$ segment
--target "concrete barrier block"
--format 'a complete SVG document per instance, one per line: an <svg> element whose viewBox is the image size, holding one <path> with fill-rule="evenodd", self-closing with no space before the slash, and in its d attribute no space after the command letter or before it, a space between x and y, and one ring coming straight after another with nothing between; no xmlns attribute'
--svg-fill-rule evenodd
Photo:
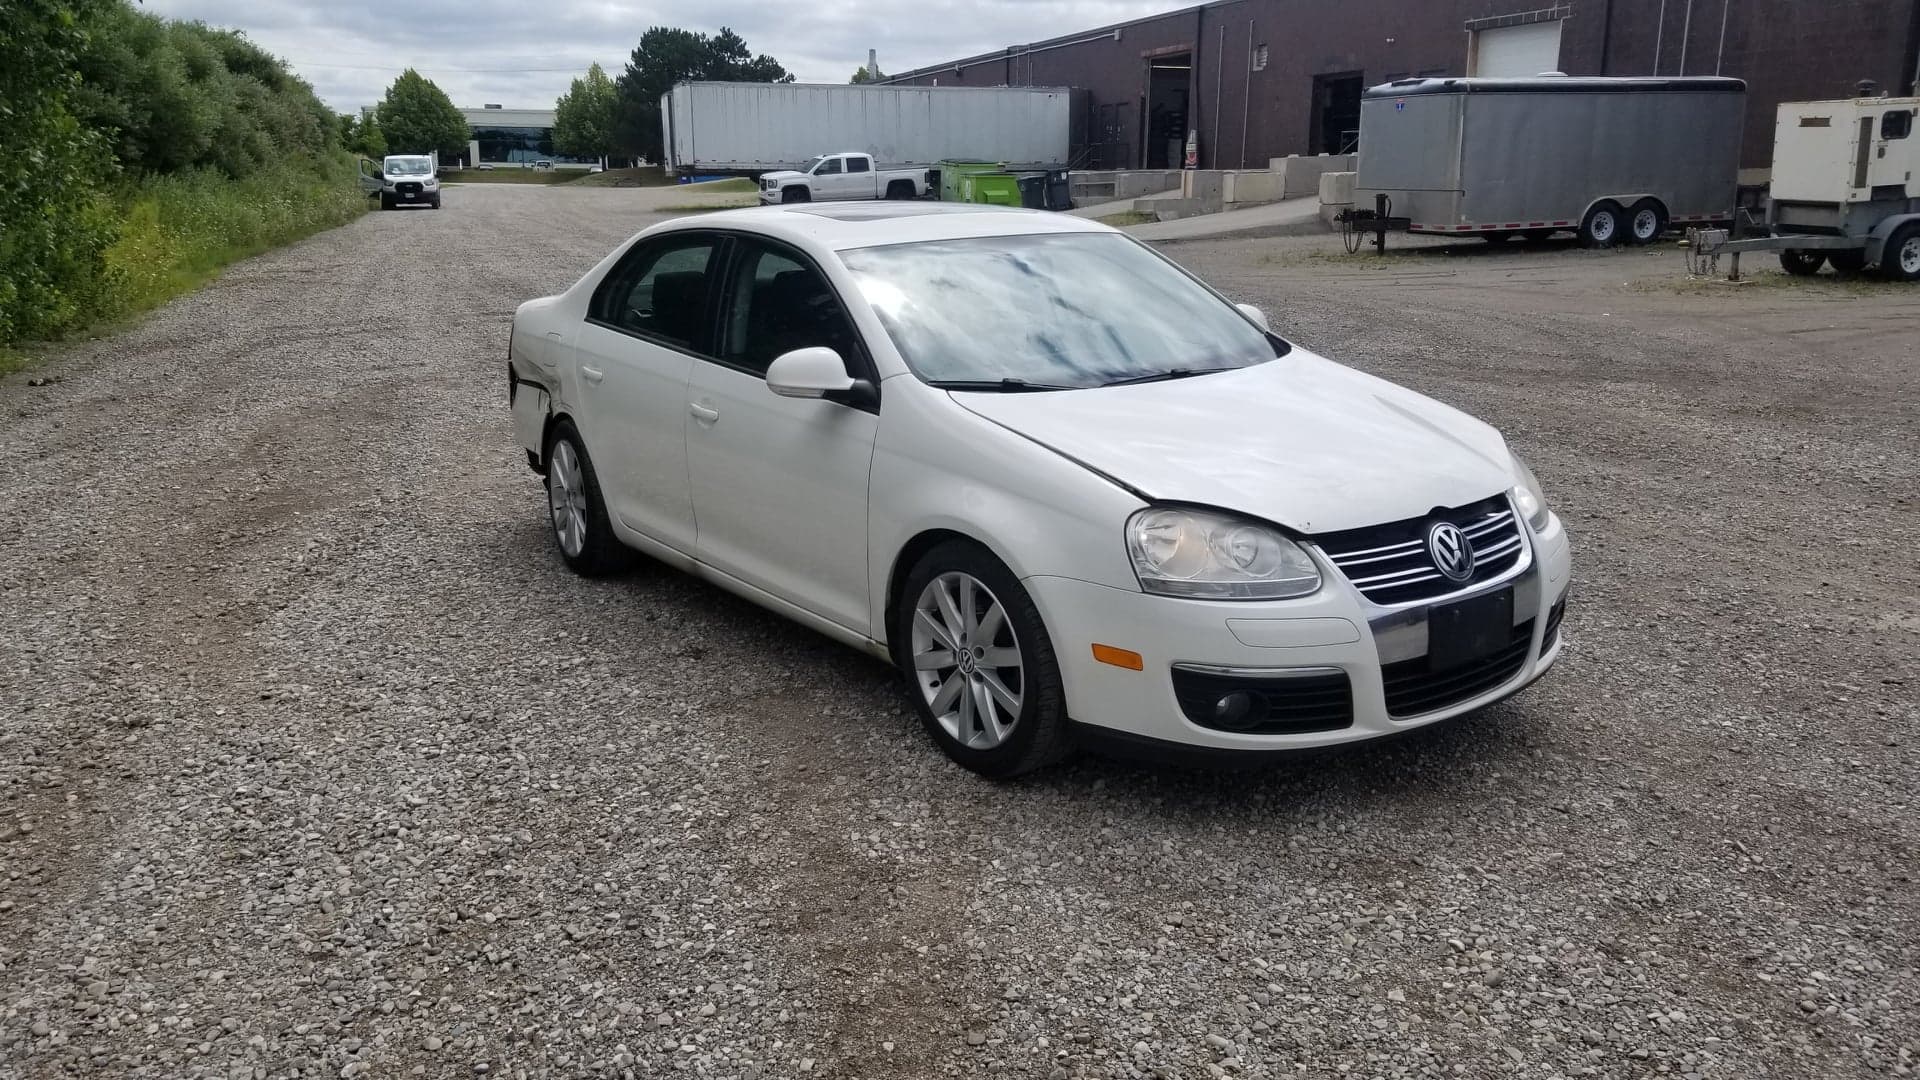
<svg viewBox="0 0 1920 1080"><path fill-rule="evenodd" d="M1222 192L1222 199L1225 204L1254 205L1279 201L1284 198L1282 174L1270 171L1240 171L1226 174Z"/></svg>
<svg viewBox="0 0 1920 1080"><path fill-rule="evenodd" d="M1330 171L1322 174L1318 181L1318 193L1322 205L1352 205L1355 199L1355 182L1357 174L1350 171Z"/></svg>

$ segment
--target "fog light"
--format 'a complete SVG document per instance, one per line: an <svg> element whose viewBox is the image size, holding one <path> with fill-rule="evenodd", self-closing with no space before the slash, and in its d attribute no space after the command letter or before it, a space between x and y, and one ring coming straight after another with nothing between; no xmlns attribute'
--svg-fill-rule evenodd
<svg viewBox="0 0 1920 1080"><path fill-rule="evenodd" d="M1224 695L1218 699L1213 708L1214 725L1223 729L1241 731L1250 729L1258 725L1264 717L1266 712L1264 699L1246 691L1236 691Z"/></svg>

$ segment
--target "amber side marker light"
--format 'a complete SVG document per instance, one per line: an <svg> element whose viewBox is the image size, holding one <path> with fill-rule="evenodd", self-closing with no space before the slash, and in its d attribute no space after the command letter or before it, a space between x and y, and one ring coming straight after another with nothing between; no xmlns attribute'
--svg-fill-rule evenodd
<svg viewBox="0 0 1920 1080"><path fill-rule="evenodd" d="M1139 653L1107 645L1097 643L1092 645L1092 652L1095 659L1102 663L1135 671L1143 671L1145 662Z"/></svg>

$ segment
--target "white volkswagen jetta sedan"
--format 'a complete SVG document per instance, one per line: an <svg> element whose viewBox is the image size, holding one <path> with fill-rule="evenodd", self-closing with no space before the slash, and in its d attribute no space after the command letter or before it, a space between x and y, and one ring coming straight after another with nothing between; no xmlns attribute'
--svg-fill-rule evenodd
<svg viewBox="0 0 1920 1080"><path fill-rule="evenodd" d="M1087 736L1246 753L1300 749L1385 736L1482 707L1522 689L1555 662L1569 573L1568 539L1533 476L1493 428L1436 401L1314 355L1271 332L1259 310L1235 304L1126 234L1074 217L956 205L874 204L751 209L674 220L633 236L564 293L522 304L513 322L508 366L516 434L547 487L552 532L563 559L580 574L602 574L636 549L900 666L929 735L959 764L988 776L1012 776L1056 760Z"/></svg>

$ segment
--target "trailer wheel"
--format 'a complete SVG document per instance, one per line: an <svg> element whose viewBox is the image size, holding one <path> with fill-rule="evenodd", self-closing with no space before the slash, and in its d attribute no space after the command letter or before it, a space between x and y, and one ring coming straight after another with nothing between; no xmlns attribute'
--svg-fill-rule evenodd
<svg viewBox="0 0 1920 1080"><path fill-rule="evenodd" d="M1865 250L1836 250L1827 253L1826 260L1838 276L1849 277L1858 275L1866 269Z"/></svg>
<svg viewBox="0 0 1920 1080"><path fill-rule="evenodd" d="M1780 260L1783 270L1790 275L1808 277L1816 275L1827 260L1822 253L1815 251L1805 251L1794 249L1783 249L1780 253Z"/></svg>
<svg viewBox="0 0 1920 1080"><path fill-rule="evenodd" d="M782 202L788 204L810 202L811 198L810 190L805 187L790 187L782 190Z"/></svg>
<svg viewBox="0 0 1920 1080"><path fill-rule="evenodd" d="M1623 211L1619 205L1611 201L1602 201L1589 210L1580 227L1580 235L1584 245L1593 248L1610 248L1617 242L1622 231Z"/></svg>
<svg viewBox="0 0 1920 1080"><path fill-rule="evenodd" d="M1894 280L1911 282L1920 280L1920 224L1908 224L1897 231L1884 246L1880 265L1883 275Z"/></svg>
<svg viewBox="0 0 1920 1080"><path fill-rule="evenodd" d="M1667 228L1667 215L1665 209L1658 201L1651 199L1642 199L1631 208L1628 231L1630 242L1635 245L1646 245L1657 241Z"/></svg>

